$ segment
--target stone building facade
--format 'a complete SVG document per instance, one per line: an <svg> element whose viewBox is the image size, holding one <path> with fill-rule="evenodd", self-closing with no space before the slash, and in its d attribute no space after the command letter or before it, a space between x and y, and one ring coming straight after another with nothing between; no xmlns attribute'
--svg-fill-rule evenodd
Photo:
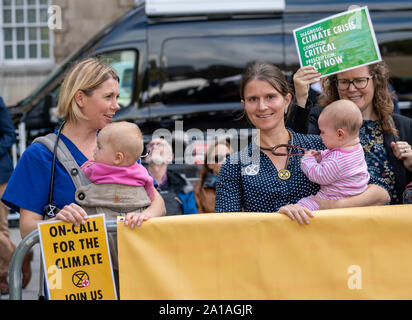
<svg viewBox="0 0 412 320"><path fill-rule="evenodd" d="M135 6L136 0L0 0L0 94L9 106L14 105L33 91L39 84L57 65L87 42L91 38ZM58 6L61 10L61 29L48 29L48 20L56 11L46 11L52 6Z"/></svg>

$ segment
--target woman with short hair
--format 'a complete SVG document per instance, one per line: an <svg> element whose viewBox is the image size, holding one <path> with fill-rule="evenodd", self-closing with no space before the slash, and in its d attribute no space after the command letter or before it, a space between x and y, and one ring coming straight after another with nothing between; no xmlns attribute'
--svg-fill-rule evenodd
<svg viewBox="0 0 412 320"><path fill-rule="evenodd" d="M119 79L115 71L112 67L101 62L96 58L89 58L76 63L66 76L60 89L57 115L65 120L60 136L60 140L68 149L79 167L88 160L92 159L97 143L97 132L111 122L116 112L119 108L117 101L119 94ZM45 207L49 204L48 200L53 154L43 143L33 143L28 147L19 160L3 196L2 200L7 206L20 213L20 230L22 238L37 228L37 224L45 218ZM57 215L49 220L60 220L77 224L84 223L87 218L86 212L75 201L75 186L70 175L61 162L57 159L55 168L52 203L58 208ZM163 199L156 191L155 197L151 205L145 211L138 213L134 212L128 213L125 219L131 228L139 224L146 218L165 214Z"/></svg>

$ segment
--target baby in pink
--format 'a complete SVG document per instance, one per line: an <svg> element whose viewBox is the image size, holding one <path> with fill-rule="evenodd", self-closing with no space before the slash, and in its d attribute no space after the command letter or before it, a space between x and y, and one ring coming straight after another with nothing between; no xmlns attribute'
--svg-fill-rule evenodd
<svg viewBox="0 0 412 320"><path fill-rule="evenodd" d="M150 200L153 200L155 195L153 179L142 165L137 162L143 151L143 140L140 130L137 125L127 122L116 122L108 125L100 131L97 140L97 147L94 154L94 160L89 160L80 167L88 179L95 184L118 184L130 186L143 186L145 189Z"/></svg>
<svg viewBox="0 0 412 320"><path fill-rule="evenodd" d="M92 183L99 184L119 184L133 186L143 186L145 189L150 199L153 200L154 196L154 189L153 178L148 173L146 169L141 164L135 163L134 165L126 167L120 167L112 166L97 162L93 160L89 160L81 166L81 168L87 177Z"/></svg>
<svg viewBox="0 0 412 320"><path fill-rule="evenodd" d="M338 100L324 108L318 120L321 138L327 149L318 153L313 150L307 151L301 161L301 169L311 181L320 185L320 191L314 196L324 199L328 199L335 200L360 194L366 190L369 180L368 168L364 156L364 152L359 139L359 131L362 124L362 115L359 109L355 104L348 100ZM319 206L310 196L301 200L297 203L311 210L318 210Z"/></svg>

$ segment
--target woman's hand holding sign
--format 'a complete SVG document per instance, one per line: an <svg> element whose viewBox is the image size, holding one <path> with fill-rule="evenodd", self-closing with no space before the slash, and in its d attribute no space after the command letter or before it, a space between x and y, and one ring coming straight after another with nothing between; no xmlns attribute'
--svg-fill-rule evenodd
<svg viewBox="0 0 412 320"><path fill-rule="evenodd" d="M295 74L293 78L295 89L296 104L301 107L304 108L306 104L308 97L310 85L319 81L321 74L314 69L313 66L306 66L299 69Z"/></svg>
<svg viewBox="0 0 412 320"><path fill-rule="evenodd" d="M72 204L65 205L62 210L59 211L56 216L53 220L59 220L72 223L78 226L81 224L85 224L88 217L88 216L85 210L81 207L75 203L70 203Z"/></svg>

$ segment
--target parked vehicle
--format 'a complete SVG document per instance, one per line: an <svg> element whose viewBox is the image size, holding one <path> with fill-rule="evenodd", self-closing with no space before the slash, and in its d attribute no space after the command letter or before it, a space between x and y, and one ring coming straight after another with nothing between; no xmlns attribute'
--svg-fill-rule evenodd
<svg viewBox="0 0 412 320"><path fill-rule="evenodd" d="M292 33L293 29L346 10L353 2L348 0L311 2L302 0L268 1L277 6L272 8L255 6L266 1L246 1L222 0L218 10L205 10L210 6L206 2L191 11L183 5L175 10L155 7L155 2L149 0L142 3L92 39L77 52L68 58L29 96L9 109L16 124L24 123L28 143L37 135L53 130L58 121L55 112L59 88L66 72L73 62L88 56L100 56L108 60L119 72L121 93L119 101L121 108L114 119L132 121L139 125L147 139L159 128L170 131L195 129L205 133L209 129L232 129L251 128L246 119L234 120L243 113L238 91L241 74L249 62L259 59L268 61L278 65L288 77L300 67ZM391 82L397 93L402 113L412 116L412 1L397 1L371 0L367 3L383 59L388 63L391 71ZM168 1L156 1L164 4ZM247 2L249 7L242 7Z"/></svg>

